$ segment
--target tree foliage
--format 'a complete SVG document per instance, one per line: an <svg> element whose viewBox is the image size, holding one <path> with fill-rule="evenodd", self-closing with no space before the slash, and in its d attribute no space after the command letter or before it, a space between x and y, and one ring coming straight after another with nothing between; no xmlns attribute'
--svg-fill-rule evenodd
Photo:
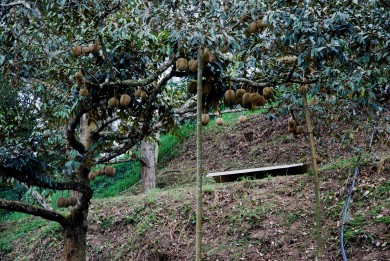
<svg viewBox="0 0 390 261"><path fill-rule="evenodd" d="M59 213L37 207L32 208L17 202L0 201L0 208L22 211L60 222L65 227L79 224L78 219L84 220L92 194L87 173L132 149L144 137L162 129L168 130L173 126L172 109L183 95L176 92L177 81L165 88L173 77L195 81L197 72L177 70L175 63L178 58L196 59L199 47L208 48L216 58L215 62L205 64L203 76L211 88L210 94L204 96L202 103L206 110L217 107L225 91L232 86L234 90L242 86L253 92L261 92L265 86L274 87L277 97L287 105L297 103L297 87L303 84L310 85L309 95L316 95L322 99L321 106L338 106L352 108L368 108L373 114L387 105L389 97L389 8L385 1L256 1L188 1L123 1L93 0L71 1L5 1L0 4L0 87L2 95L0 100L0 174L3 183L12 184L22 182L32 186L53 190L70 190L78 193L78 203L67 217ZM126 94L132 98L129 106L109 106L108 99ZM146 98L137 97L136 90L145 92Z"/></svg>

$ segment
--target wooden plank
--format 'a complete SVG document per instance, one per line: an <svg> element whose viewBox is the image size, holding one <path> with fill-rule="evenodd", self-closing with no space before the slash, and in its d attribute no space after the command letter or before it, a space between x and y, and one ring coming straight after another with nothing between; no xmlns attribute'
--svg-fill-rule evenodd
<svg viewBox="0 0 390 261"><path fill-rule="evenodd" d="M308 171L309 167L308 165L303 163L298 163L300 164L295 164L274 166L258 168L227 171L221 172L210 173L205 176L209 177L213 177L215 181L219 183L222 182L229 182L237 180L242 177L253 177L257 179L265 178L268 175L276 176L287 175L293 175L302 174Z"/></svg>

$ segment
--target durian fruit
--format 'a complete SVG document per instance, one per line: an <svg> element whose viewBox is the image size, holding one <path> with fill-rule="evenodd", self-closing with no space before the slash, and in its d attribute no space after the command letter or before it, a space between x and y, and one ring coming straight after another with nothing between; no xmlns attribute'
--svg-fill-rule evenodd
<svg viewBox="0 0 390 261"><path fill-rule="evenodd" d="M317 155L316 158L316 163L318 164L322 163L322 158Z"/></svg>
<svg viewBox="0 0 390 261"><path fill-rule="evenodd" d="M224 99L225 105L230 106L231 106L237 103L236 96L236 94L234 90L230 89L231 90L227 90L224 95Z"/></svg>
<svg viewBox="0 0 390 261"><path fill-rule="evenodd" d="M216 124L219 125L223 125L224 123L223 119L220 117L216 119Z"/></svg>
<svg viewBox="0 0 390 261"><path fill-rule="evenodd" d="M141 89L137 89L134 94L136 98L137 96L139 98L141 94L142 90Z"/></svg>
<svg viewBox="0 0 390 261"><path fill-rule="evenodd" d="M193 72L196 72L197 70L198 64L196 60L192 59L188 62L188 64L189 70Z"/></svg>
<svg viewBox="0 0 390 261"><path fill-rule="evenodd" d="M243 23L244 23L250 19L250 15L246 14L242 15L240 18L240 22Z"/></svg>
<svg viewBox="0 0 390 261"><path fill-rule="evenodd" d="M267 27L267 25L263 23L262 19L258 19L256 23L258 29L262 29L266 27Z"/></svg>
<svg viewBox="0 0 390 261"><path fill-rule="evenodd" d="M83 75L81 71L75 73L76 84L79 85L79 86L84 84Z"/></svg>
<svg viewBox="0 0 390 261"><path fill-rule="evenodd" d="M250 28L245 28L243 31L243 33L246 37L250 37L251 33L249 29Z"/></svg>
<svg viewBox="0 0 390 261"><path fill-rule="evenodd" d="M196 94L197 92L197 81L189 81L187 84L187 91L192 94Z"/></svg>
<svg viewBox="0 0 390 261"><path fill-rule="evenodd" d="M82 54L88 54L90 51L88 46L82 46L81 49Z"/></svg>
<svg viewBox="0 0 390 261"><path fill-rule="evenodd" d="M65 204L65 199L62 197L61 197L57 199L56 204L59 208L63 208Z"/></svg>
<svg viewBox="0 0 390 261"><path fill-rule="evenodd" d="M202 57L204 62L208 63L209 62L210 52L208 48L205 48L202 53Z"/></svg>
<svg viewBox="0 0 390 261"><path fill-rule="evenodd" d="M77 202L77 198L75 197L71 197L70 200L70 205L72 206L76 206Z"/></svg>
<svg viewBox="0 0 390 261"><path fill-rule="evenodd" d="M114 108L118 106L119 104L119 100L115 97L113 97L108 100L108 105L110 108Z"/></svg>
<svg viewBox="0 0 390 261"><path fill-rule="evenodd" d="M77 57L81 56L82 52L82 47L80 46L76 46L71 48L71 53L72 55Z"/></svg>
<svg viewBox="0 0 390 261"><path fill-rule="evenodd" d="M255 22L251 22L249 26L249 31L253 34L254 32L255 34L258 28L257 27L257 23Z"/></svg>
<svg viewBox="0 0 390 261"><path fill-rule="evenodd" d="M228 51L229 50L227 45L224 45L220 47L220 52L223 53L227 53Z"/></svg>
<svg viewBox="0 0 390 261"><path fill-rule="evenodd" d="M88 89L84 88L82 88L81 90L80 88L79 95L82 96L87 96L89 92Z"/></svg>
<svg viewBox="0 0 390 261"><path fill-rule="evenodd" d="M179 58L176 62L176 66L177 70L182 71L187 71L188 69L188 61L184 58Z"/></svg>
<svg viewBox="0 0 390 261"><path fill-rule="evenodd" d="M271 98L273 94L273 90L272 87L265 87L262 92L265 99L269 99Z"/></svg>
<svg viewBox="0 0 390 261"><path fill-rule="evenodd" d="M242 89L238 89L236 92L236 97L237 103L240 103L241 105L243 95L247 92L245 90L241 88Z"/></svg>
<svg viewBox="0 0 390 261"><path fill-rule="evenodd" d="M246 92L243 96L241 102L241 106L245 109L252 109L252 103L251 96L252 98L252 93L248 92Z"/></svg>
<svg viewBox="0 0 390 261"><path fill-rule="evenodd" d="M298 88L298 92L302 95L305 95L309 90L311 87L311 85L302 85Z"/></svg>
<svg viewBox="0 0 390 261"><path fill-rule="evenodd" d="M100 48L100 45L98 41L96 40L93 44L89 45L89 50L90 52L95 54L99 52Z"/></svg>
<svg viewBox="0 0 390 261"><path fill-rule="evenodd" d="M291 128L296 129L297 125L297 124L293 117L290 117L288 120L288 126L293 127Z"/></svg>
<svg viewBox="0 0 390 261"><path fill-rule="evenodd" d="M93 172L90 172L88 175L88 179L90 180L94 180L96 178L97 174Z"/></svg>
<svg viewBox="0 0 390 261"><path fill-rule="evenodd" d="M131 97L127 94L123 94L122 96L121 94L120 101L120 105L126 107L128 107L129 106L131 101Z"/></svg>
<svg viewBox="0 0 390 261"><path fill-rule="evenodd" d="M216 55L213 53L212 52L209 56L209 63L214 63L216 60Z"/></svg>
<svg viewBox="0 0 390 261"><path fill-rule="evenodd" d="M253 107L260 106L264 106L265 102L265 100L264 96L261 95L257 93L255 93L251 94L251 98L250 96L251 102Z"/></svg>
<svg viewBox="0 0 390 261"><path fill-rule="evenodd" d="M88 126L89 130L93 132L94 131L98 128L97 123L95 119L89 119L88 122Z"/></svg>
<svg viewBox="0 0 390 261"><path fill-rule="evenodd" d="M101 176L105 174L105 170L103 169L99 169L97 173L97 176Z"/></svg>
<svg viewBox="0 0 390 261"><path fill-rule="evenodd" d="M292 126L288 126L288 132L291 133L295 133L296 129L296 128Z"/></svg>
<svg viewBox="0 0 390 261"><path fill-rule="evenodd" d="M302 126L297 126L294 133L297 135L299 135L303 133L304 131Z"/></svg>
<svg viewBox="0 0 390 261"><path fill-rule="evenodd" d="M297 126L297 124L295 120L291 117L288 120L288 131L289 133L293 133L295 134Z"/></svg>
<svg viewBox="0 0 390 261"><path fill-rule="evenodd" d="M141 100L146 100L147 96L147 93L145 91L141 91L141 92L140 96Z"/></svg>
<svg viewBox="0 0 390 261"><path fill-rule="evenodd" d="M202 95L205 96L203 95L208 95L210 93L211 89L210 83L206 81L203 81L202 84Z"/></svg>
<svg viewBox="0 0 390 261"><path fill-rule="evenodd" d="M204 127L205 126L209 123L210 119L210 118L209 114L202 114L201 123Z"/></svg>
<svg viewBox="0 0 390 261"><path fill-rule="evenodd" d="M77 71L79 72L76 72L74 78L75 76L76 81L82 81L83 77L83 75L81 71Z"/></svg>
<svg viewBox="0 0 390 261"><path fill-rule="evenodd" d="M104 170L106 176L110 177L114 175L115 174L115 170L114 168L110 166L106 166Z"/></svg>
<svg viewBox="0 0 390 261"><path fill-rule="evenodd" d="M240 123L245 123L247 121L247 117L243 115L240 115L239 118L238 117Z"/></svg>

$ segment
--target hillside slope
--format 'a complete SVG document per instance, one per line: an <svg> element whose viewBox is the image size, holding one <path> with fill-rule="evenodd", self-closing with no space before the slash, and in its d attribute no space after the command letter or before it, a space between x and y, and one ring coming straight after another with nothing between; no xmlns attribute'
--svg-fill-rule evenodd
<svg viewBox="0 0 390 261"><path fill-rule="evenodd" d="M245 179L239 182L219 184L210 179L204 179L203 260L313 260L315 251L314 206L314 193L311 174L295 176L268 177L262 180ZM177 145L174 158L162 165L158 175L158 189L146 194L140 193L138 186L117 197L93 200L89 217L88 260L193 260L195 252L195 193L196 141L193 137ZM352 130L355 143L348 146L324 135L317 139L317 150L324 160L320 174L321 182L324 238L325 246L325 260L340 260L339 236L341 215L350 185L355 162L362 166L354 192L345 233L346 249L349 260L387 260L390 255L390 181L388 133L381 133L375 141L371 152L358 159L351 149L351 145L364 147L371 134ZM231 123L217 127L213 121L204 131L204 172L266 166L307 161L309 153L307 142L304 136L296 138L286 132L286 116L270 122L262 115L252 115L245 124ZM1 235L14 239L11 246L1 246L0 259L5 260L58 260L61 255L61 241L60 228L53 224L39 223L32 229L28 230L28 224L39 221L34 218L0 224Z"/></svg>

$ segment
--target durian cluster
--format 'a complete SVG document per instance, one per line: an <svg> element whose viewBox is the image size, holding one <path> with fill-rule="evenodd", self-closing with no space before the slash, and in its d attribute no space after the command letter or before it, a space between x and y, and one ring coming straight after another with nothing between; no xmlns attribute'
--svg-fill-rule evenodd
<svg viewBox="0 0 390 261"><path fill-rule="evenodd" d="M97 176L102 176L104 175L110 177L114 176L116 172L114 168L111 166L107 166L103 169L99 169L96 173L94 172L90 172L88 176L88 177L90 180L94 180Z"/></svg>
<svg viewBox="0 0 390 261"><path fill-rule="evenodd" d="M302 126L298 126L297 122L293 119L295 118L290 117L288 120L288 131L289 133L293 133L295 135L299 135L303 133L304 131L304 130Z"/></svg>
<svg viewBox="0 0 390 261"><path fill-rule="evenodd" d="M250 37L251 35L263 30L264 29L267 27L267 23L266 25L263 21L263 15L258 16L257 19L255 19L251 21L252 18L251 17L249 14L245 14L240 17L240 21L241 23L246 25L244 28L243 33L246 37Z"/></svg>
<svg viewBox="0 0 390 261"><path fill-rule="evenodd" d="M242 108L247 109L254 109L258 107L264 106L266 100L271 99L273 95L273 88L271 87L265 87L262 91L262 95L257 92L247 92L245 89L241 88L236 91L232 89L227 90L224 95L224 99L225 105L230 106L237 105L235 104L240 104Z"/></svg>

